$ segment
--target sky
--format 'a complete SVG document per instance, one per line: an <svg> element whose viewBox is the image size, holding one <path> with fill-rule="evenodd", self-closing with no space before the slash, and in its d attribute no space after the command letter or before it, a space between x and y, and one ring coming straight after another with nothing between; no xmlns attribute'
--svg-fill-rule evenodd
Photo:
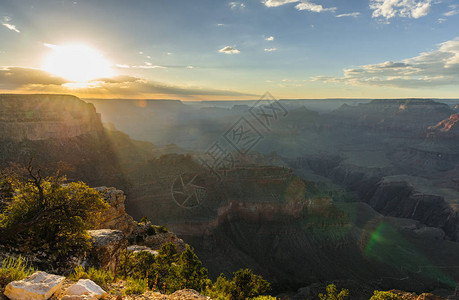
<svg viewBox="0 0 459 300"><path fill-rule="evenodd" d="M268 91L276 98L402 98L411 97L434 98L459 98L459 0L244 0L238 1L216 0L74 0L0 0L0 93L65 93L87 98L136 98L202 100L255 99Z"/></svg>

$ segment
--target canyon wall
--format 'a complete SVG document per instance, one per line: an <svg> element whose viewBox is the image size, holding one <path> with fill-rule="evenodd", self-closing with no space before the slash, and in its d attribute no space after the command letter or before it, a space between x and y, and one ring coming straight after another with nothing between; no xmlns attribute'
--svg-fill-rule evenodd
<svg viewBox="0 0 459 300"><path fill-rule="evenodd" d="M94 106L82 101L75 96L65 95L19 95L11 94L9 95L0 95L0 128L1 136L5 139L10 139L18 141L26 140L37 140L70 138L86 134L96 134L101 132L102 127L100 115L96 113Z"/></svg>

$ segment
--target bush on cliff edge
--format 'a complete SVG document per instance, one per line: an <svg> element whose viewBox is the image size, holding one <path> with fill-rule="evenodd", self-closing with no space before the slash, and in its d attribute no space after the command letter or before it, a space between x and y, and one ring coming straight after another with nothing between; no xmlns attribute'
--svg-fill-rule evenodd
<svg viewBox="0 0 459 300"><path fill-rule="evenodd" d="M12 193L4 203L0 212L0 240L7 241L22 239L21 241L36 246L48 244L51 250L61 256L65 255L71 252L85 251L91 246L90 237L85 231L95 227L99 221L101 214L108 206L99 193L82 182L67 182L66 177L57 173L53 176L42 177L39 169L34 169L29 163L24 176L15 173L2 176L2 183L8 185Z"/></svg>

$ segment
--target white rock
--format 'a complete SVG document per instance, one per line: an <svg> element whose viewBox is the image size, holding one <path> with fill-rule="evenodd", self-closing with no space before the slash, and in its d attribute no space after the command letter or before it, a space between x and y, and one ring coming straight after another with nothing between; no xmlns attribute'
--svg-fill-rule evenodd
<svg viewBox="0 0 459 300"><path fill-rule="evenodd" d="M38 271L40 272L36 272L27 278L23 280L18 281L14 281L8 284L5 289L4 294L7 297L12 300L37 300L35 299L44 300L49 299L54 293L59 292L66 277L46 273L46 272Z"/></svg>
<svg viewBox="0 0 459 300"><path fill-rule="evenodd" d="M64 292L64 296L61 300L96 300L101 298L107 294L102 288L95 283L89 279L80 279L77 283L71 286Z"/></svg>

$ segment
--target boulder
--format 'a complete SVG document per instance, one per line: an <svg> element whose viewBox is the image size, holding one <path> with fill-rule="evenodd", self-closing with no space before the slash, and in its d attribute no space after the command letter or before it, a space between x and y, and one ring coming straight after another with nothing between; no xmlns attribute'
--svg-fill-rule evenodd
<svg viewBox="0 0 459 300"><path fill-rule="evenodd" d="M36 272L27 278L23 280L18 281L14 281L8 284L5 289L4 294L7 297L12 300L33 300L37 299L42 300L49 299L54 293L59 292L66 277L46 273L46 272L38 271L40 272Z"/></svg>
<svg viewBox="0 0 459 300"><path fill-rule="evenodd" d="M88 230L89 235L93 238L93 247L89 254L89 264L93 265L100 268L114 272L118 264L121 251L127 246L127 241L122 231L118 230L102 229L98 230Z"/></svg>
<svg viewBox="0 0 459 300"><path fill-rule="evenodd" d="M80 279L77 283L69 287L64 293L62 300L95 300L99 299L103 297L107 294L102 288L95 283L89 279Z"/></svg>

